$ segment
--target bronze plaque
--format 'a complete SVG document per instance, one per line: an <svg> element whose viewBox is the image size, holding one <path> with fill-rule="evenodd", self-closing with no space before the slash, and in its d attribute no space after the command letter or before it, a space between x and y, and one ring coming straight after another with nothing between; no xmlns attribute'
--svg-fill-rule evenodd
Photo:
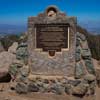
<svg viewBox="0 0 100 100"><path fill-rule="evenodd" d="M68 29L69 25L67 24L35 24L36 32L36 48L41 48L44 50L42 51L48 52L49 51L53 51L60 52L63 47L64 49L68 48Z"/></svg>

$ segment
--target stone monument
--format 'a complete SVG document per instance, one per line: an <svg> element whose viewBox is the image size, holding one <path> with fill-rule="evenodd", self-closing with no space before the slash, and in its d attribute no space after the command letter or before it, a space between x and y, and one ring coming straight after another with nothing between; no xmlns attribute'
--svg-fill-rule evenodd
<svg viewBox="0 0 100 100"><path fill-rule="evenodd" d="M75 58L76 40L76 26L77 22L76 17L69 17L64 13L60 11L59 10L58 8L54 6L51 6L47 8L44 13L40 13L38 16L34 17L30 17L28 20L28 36L29 34L28 42L29 60L29 64L31 72L31 74L36 75L56 76L72 76L74 75L75 63Z"/></svg>
<svg viewBox="0 0 100 100"><path fill-rule="evenodd" d="M83 96L86 94L89 94L94 95L95 93L96 80L95 75L95 70L92 62L92 58L90 50L88 46L87 40L84 34L77 32L77 21L76 17L70 17L68 16L64 13L60 11L57 7L53 6L49 6L43 13L38 14L38 16L30 17L29 16L28 23L28 39L27 43L23 43L18 46L17 51L17 59L21 60L25 62L24 66L21 67L17 66L19 75L18 73L16 80L17 84L15 89L18 93L37 92L52 92L57 94L61 94L65 93L74 95Z"/></svg>

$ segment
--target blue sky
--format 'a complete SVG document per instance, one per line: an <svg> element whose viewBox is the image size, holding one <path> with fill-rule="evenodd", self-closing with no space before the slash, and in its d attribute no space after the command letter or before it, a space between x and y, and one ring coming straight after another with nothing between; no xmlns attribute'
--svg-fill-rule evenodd
<svg viewBox="0 0 100 100"><path fill-rule="evenodd" d="M44 11L47 6L50 5L54 5L58 6L58 8L65 12L68 16L76 16L78 18L78 22L85 22L83 21L90 23L88 22L92 22L99 23L100 21L100 0L0 0L0 24L4 24L17 25L25 25L27 22L27 18L30 16L35 16L40 12Z"/></svg>

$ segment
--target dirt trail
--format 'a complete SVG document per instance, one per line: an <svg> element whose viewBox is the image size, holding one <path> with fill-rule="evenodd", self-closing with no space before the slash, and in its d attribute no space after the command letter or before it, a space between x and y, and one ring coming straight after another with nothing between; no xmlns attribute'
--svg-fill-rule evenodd
<svg viewBox="0 0 100 100"><path fill-rule="evenodd" d="M21 95L17 94L14 92L8 91L10 92L1 92L0 95L0 100L95 100L93 97L89 97L88 95L88 97L80 98L75 97L66 95L67 94L63 95L59 95L51 94L43 93L45 94L39 93L33 93ZM97 95L96 100L99 100L100 100L100 89L97 89Z"/></svg>

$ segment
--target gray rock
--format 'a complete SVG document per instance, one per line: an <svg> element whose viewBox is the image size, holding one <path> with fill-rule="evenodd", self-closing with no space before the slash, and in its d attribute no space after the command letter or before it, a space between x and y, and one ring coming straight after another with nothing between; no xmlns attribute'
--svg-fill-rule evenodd
<svg viewBox="0 0 100 100"><path fill-rule="evenodd" d="M85 61L85 64L88 72L91 74L95 75L95 71L92 60L87 60L89 59L85 60L87 59L83 60Z"/></svg>
<svg viewBox="0 0 100 100"><path fill-rule="evenodd" d="M6 75L9 71L10 65L16 60L16 56L14 54L6 52L6 51L2 52L0 54L0 78Z"/></svg>
<svg viewBox="0 0 100 100"><path fill-rule="evenodd" d="M34 83L29 83L28 87L28 91L31 92L38 92L39 91L39 87Z"/></svg>
<svg viewBox="0 0 100 100"><path fill-rule="evenodd" d="M89 47L88 46L87 39L85 42L84 40L81 44L82 49L88 49Z"/></svg>
<svg viewBox="0 0 100 100"><path fill-rule="evenodd" d="M27 85L23 83L17 83L16 88L15 89L17 93L22 94L26 94L28 91Z"/></svg>
<svg viewBox="0 0 100 100"><path fill-rule="evenodd" d="M76 86L81 83L81 80L76 79L74 80L69 80L69 82L67 82L73 86Z"/></svg>
<svg viewBox="0 0 100 100"><path fill-rule="evenodd" d="M80 97L85 95L87 93L89 85L88 84L80 83L78 86L74 87L73 86L72 93L74 95L80 96Z"/></svg>
<svg viewBox="0 0 100 100"><path fill-rule="evenodd" d="M82 53L81 54L83 59L90 59L91 58L91 54L90 49L82 49Z"/></svg>
<svg viewBox="0 0 100 100"><path fill-rule="evenodd" d="M85 35L81 33L77 32L76 36L78 37L76 38L79 38L83 41L87 40L86 39Z"/></svg>
<svg viewBox="0 0 100 100"><path fill-rule="evenodd" d="M16 51L18 47L18 43L16 42L15 42L12 44L13 45L8 48L8 52L11 53L16 54Z"/></svg>
<svg viewBox="0 0 100 100"><path fill-rule="evenodd" d="M72 94L72 85L70 84L66 84L65 87L65 93L70 94Z"/></svg>
<svg viewBox="0 0 100 100"><path fill-rule="evenodd" d="M76 56L75 54L76 62L77 62L81 60L81 47L79 46L77 47L76 48Z"/></svg>
<svg viewBox="0 0 100 100"><path fill-rule="evenodd" d="M56 83L53 83L51 87L51 90L52 92L57 94L60 95L63 93L63 87Z"/></svg>
<svg viewBox="0 0 100 100"><path fill-rule="evenodd" d="M16 57L18 60L22 60L26 65L28 62L28 53L27 46L23 44L22 46L22 44L18 46L16 53Z"/></svg>
<svg viewBox="0 0 100 100"><path fill-rule="evenodd" d="M82 62L78 62L76 63L75 72L75 78L80 79L84 74L84 70Z"/></svg>
<svg viewBox="0 0 100 100"><path fill-rule="evenodd" d="M20 74L23 76L27 77L29 73L29 66L24 65L20 70Z"/></svg>
<svg viewBox="0 0 100 100"><path fill-rule="evenodd" d="M80 38L76 38L76 46L78 46L82 43L81 42Z"/></svg>
<svg viewBox="0 0 100 100"><path fill-rule="evenodd" d="M96 71L96 78L98 87L100 88L100 68L97 68Z"/></svg>
<svg viewBox="0 0 100 100"><path fill-rule="evenodd" d="M23 47L27 47L29 45L25 42L23 42L19 44L18 48Z"/></svg>
<svg viewBox="0 0 100 100"><path fill-rule="evenodd" d="M50 92L51 88L50 90L50 84L48 84L44 83L43 85L42 92Z"/></svg>
<svg viewBox="0 0 100 100"><path fill-rule="evenodd" d="M86 80L88 82L92 82L96 80L96 76L95 76L91 74L88 74L84 76L84 80Z"/></svg>

